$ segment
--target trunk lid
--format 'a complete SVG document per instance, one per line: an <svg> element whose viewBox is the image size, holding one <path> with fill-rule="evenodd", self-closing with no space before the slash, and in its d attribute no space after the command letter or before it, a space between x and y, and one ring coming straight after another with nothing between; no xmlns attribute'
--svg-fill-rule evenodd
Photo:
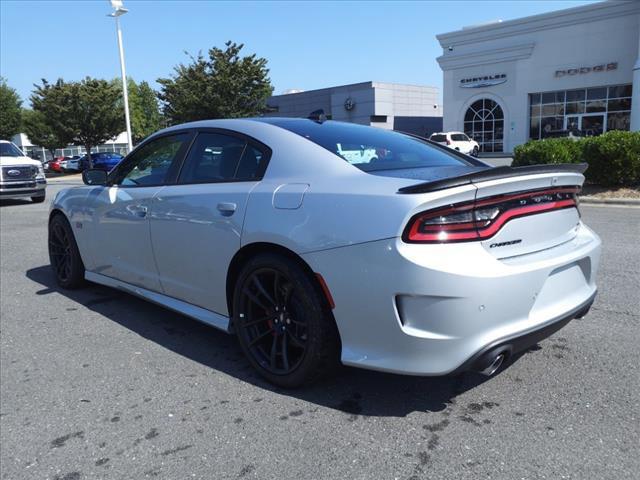
<svg viewBox="0 0 640 480"><path fill-rule="evenodd" d="M585 164L564 164L521 167L476 168L463 174L441 171L426 182L401 188L399 194L414 194L434 192L467 185L475 187L476 191L473 206L477 236L477 240L495 258L507 258L541 251L572 240L577 234L580 221L576 195L584 181Z"/></svg>
<svg viewBox="0 0 640 480"><path fill-rule="evenodd" d="M568 192L574 191L573 198L585 180L581 173L563 171L551 172L504 178L486 181L473 182L477 189L476 198L476 205L481 205L489 199L516 197L512 201L516 215L508 219L493 236L480 242L484 248L497 258L506 258L541 251L572 240L576 236L580 220L580 215L576 205L572 205L567 199Z"/></svg>

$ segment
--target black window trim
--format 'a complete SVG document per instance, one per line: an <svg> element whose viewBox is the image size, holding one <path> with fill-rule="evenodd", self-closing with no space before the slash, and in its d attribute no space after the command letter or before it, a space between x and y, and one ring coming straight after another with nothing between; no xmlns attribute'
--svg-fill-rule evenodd
<svg viewBox="0 0 640 480"><path fill-rule="evenodd" d="M250 136L241 132L224 128L208 127L200 127L192 130L193 134L188 150L186 151L181 160L174 184L177 185L195 185L210 184L233 183L241 183L258 182L262 180L272 156L272 149L265 144ZM189 182L179 181L182 172L197 138L199 134L205 133L210 133L224 135L237 138L245 141L245 147L240 158L241 161L247 146L251 146L261 151L263 156L255 179L235 179L214 181L210 180L194 181ZM236 169L236 172L239 166L240 160Z"/></svg>
<svg viewBox="0 0 640 480"><path fill-rule="evenodd" d="M158 135L154 135L149 137L135 148L123 158L117 166L109 173L107 186L114 186L116 177L118 176L118 172L124 168L128 160L134 156L138 151L150 143L163 138L185 134L189 134L181 146L172 162L165 178L164 182L156 184L134 185L126 185L118 184L118 188L136 188L157 187L175 184L180 170L184 161L186 154L190 149L196 135L193 129L184 128L169 131Z"/></svg>

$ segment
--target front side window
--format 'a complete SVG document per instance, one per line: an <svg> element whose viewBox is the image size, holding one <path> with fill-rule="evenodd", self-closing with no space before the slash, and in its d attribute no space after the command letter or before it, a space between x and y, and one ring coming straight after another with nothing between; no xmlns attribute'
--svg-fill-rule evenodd
<svg viewBox="0 0 640 480"><path fill-rule="evenodd" d="M199 134L190 150L189 154L179 177L179 183L213 183L235 181L245 181L258 180L261 176L261 167L265 159L262 151L254 147L242 138L224 134L204 132Z"/></svg>
<svg viewBox="0 0 640 480"><path fill-rule="evenodd" d="M175 161L179 151L189 137L188 133L181 134L163 137L152 141L144 145L131 156L116 173L114 184L125 186L152 186L164 184L171 165Z"/></svg>
<svg viewBox="0 0 640 480"><path fill-rule="evenodd" d="M414 137L396 132L361 125L331 121L317 122L310 120L265 118L260 121L273 124L297 134L325 148L361 170L366 171L447 166L465 166L470 164L454 154Z"/></svg>

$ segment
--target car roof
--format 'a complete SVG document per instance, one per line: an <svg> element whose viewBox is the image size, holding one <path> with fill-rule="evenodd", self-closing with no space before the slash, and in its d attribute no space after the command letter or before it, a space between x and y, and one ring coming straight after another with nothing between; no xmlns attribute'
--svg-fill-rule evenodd
<svg viewBox="0 0 640 480"><path fill-rule="evenodd" d="M235 130L236 129L241 131L247 128L263 127L268 130L272 126L283 128L286 130L290 126L306 124L315 124L320 125L327 122L336 123L353 124L349 122L340 122L332 120L320 121L307 118L295 117L250 117L248 118L203 120L175 125L156 132L153 136L173 131L194 128L215 128Z"/></svg>

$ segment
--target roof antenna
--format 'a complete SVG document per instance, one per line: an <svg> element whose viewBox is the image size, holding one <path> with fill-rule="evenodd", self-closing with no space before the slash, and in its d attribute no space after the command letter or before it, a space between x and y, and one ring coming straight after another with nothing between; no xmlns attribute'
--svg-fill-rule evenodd
<svg viewBox="0 0 640 480"><path fill-rule="evenodd" d="M311 112L307 118L316 122L321 123L327 120L327 117L323 109L319 109L312 112Z"/></svg>

